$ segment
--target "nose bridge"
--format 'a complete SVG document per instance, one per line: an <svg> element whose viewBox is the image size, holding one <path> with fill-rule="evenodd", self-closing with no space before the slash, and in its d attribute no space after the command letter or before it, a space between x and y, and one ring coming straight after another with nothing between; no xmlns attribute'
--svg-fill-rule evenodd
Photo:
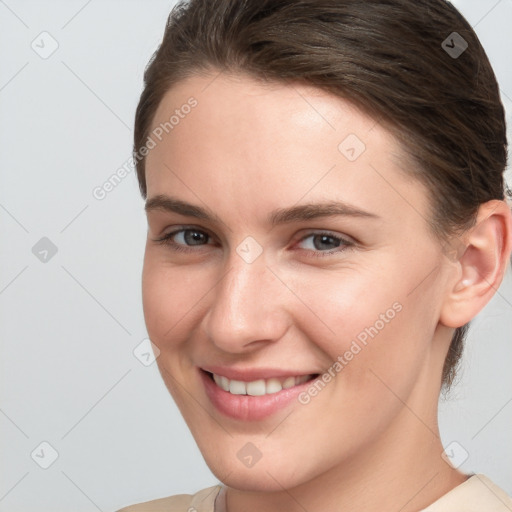
<svg viewBox="0 0 512 512"><path fill-rule="evenodd" d="M262 254L253 261L248 262L234 250L226 265L224 276L215 287L211 303L205 319L205 328L211 341L225 351L234 352L243 351L250 344L264 341L268 342L276 340L282 337L287 328L287 314L282 294L278 287L283 286L267 267L265 259Z"/></svg>

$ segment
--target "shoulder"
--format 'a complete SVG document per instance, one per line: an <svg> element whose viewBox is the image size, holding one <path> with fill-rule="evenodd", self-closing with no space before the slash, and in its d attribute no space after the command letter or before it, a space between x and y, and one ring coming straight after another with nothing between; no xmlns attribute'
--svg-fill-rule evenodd
<svg viewBox="0 0 512 512"><path fill-rule="evenodd" d="M181 494L132 505L122 508L116 512L213 512L215 499L223 485L218 484L214 486L200 490L194 494Z"/></svg>
<svg viewBox="0 0 512 512"><path fill-rule="evenodd" d="M466 512L510 512L512 509L512 498L502 489L483 474L476 474L471 476L463 483L453 489L421 512L459 512L463 510Z"/></svg>

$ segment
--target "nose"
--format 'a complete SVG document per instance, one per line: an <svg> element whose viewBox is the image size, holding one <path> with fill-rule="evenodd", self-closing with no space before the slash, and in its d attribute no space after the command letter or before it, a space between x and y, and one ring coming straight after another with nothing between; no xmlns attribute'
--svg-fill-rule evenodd
<svg viewBox="0 0 512 512"><path fill-rule="evenodd" d="M232 353L244 353L264 346L281 339L289 327L291 316L287 308L290 292L267 266L263 254L250 264L234 252L223 271L224 275L212 291L210 307L203 318L204 328L210 340L222 351Z"/></svg>

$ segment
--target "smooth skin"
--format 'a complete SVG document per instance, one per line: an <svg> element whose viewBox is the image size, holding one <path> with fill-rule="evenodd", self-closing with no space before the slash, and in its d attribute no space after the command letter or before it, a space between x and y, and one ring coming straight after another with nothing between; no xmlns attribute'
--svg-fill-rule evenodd
<svg viewBox="0 0 512 512"><path fill-rule="evenodd" d="M228 512L248 510L276 511L385 510L415 511L425 507L468 478L444 462L436 415L443 364L454 329L471 320L489 301L501 283L510 256L512 224L510 209L504 201L492 201L481 206L476 227L454 241L453 247L467 247L455 258L433 234L428 224L430 201L425 187L406 173L407 159L390 132L346 101L311 86L287 83L265 84L245 75L213 72L189 77L167 92L151 125L156 128L193 95L198 103L148 154L146 169L148 200L163 194L209 211L210 220L159 209L148 209L148 233L143 272L143 306L149 337L161 352L157 362L163 378L190 429L211 471L227 486ZM232 419L217 411L207 397L197 369L207 365L298 370L297 374L324 373L361 333L397 302L402 309L306 406L297 401L263 421L251 422ZM273 225L268 218L274 210L337 201L372 215L335 215L293 220ZM366 149L352 162L338 147L351 133L364 143ZM251 236L264 251L249 264L236 249ZM250 441L263 455L255 465L247 468L236 454ZM156 241L181 228L167 243Z"/></svg>

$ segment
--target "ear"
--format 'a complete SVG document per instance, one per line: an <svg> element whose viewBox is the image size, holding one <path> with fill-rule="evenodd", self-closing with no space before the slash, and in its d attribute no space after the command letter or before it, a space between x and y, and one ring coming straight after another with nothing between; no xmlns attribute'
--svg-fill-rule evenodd
<svg viewBox="0 0 512 512"><path fill-rule="evenodd" d="M481 205L478 212L476 224L464 236L464 242L465 250L454 260L455 268L454 279L450 282L441 311L440 322L446 326L456 328L462 326L474 318L490 300L501 284L506 270L510 262L510 256L512 249L512 215L509 205L503 200L492 200Z"/></svg>

